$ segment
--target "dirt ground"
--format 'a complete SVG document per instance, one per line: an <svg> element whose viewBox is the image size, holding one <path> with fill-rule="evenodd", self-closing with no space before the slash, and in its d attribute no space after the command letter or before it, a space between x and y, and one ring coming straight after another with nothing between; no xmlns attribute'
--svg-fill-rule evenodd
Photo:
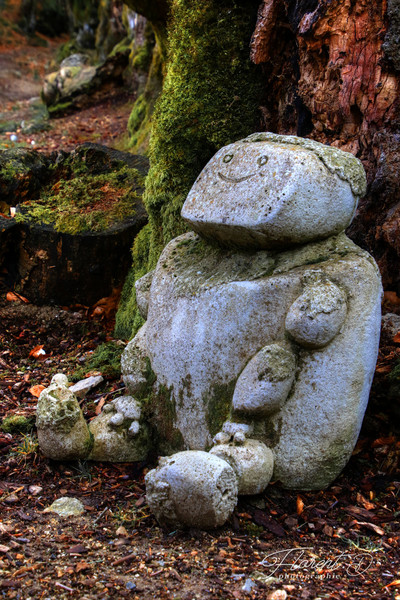
<svg viewBox="0 0 400 600"><path fill-rule="evenodd" d="M101 343L112 340L112 316L86 307L35 307L4 292L0 299L0 420L9 415L23 415L27 424L25 431L0 432L0 598L30 599L65 598L93 599L129 597L135 599L270 599L400 599L400 447L399 428L393 408L398 399L386 378L400 359L400 338L387 339L381 349L371 400L359 441L351 461L337 481L325 491L307 493L283 490L278 483L270 485L262 495L242 499L226 526L214 531L164 531L159 527L147 508L143 478L150 465L136 464L55 463L40 455L33 420L40 386L47 386L55 372L73 373L84 366ZM131 97L117 89L114 95L95 107L50 122L49 130L27 135L17 128L18 142L45 151L61 148L70 149L84 140L116 145L125 132ZM49 69L55 47L23 46L16 48L0 47L0 122L24 120L30 115L33 97L39 94L41 76ZM118 374L112 374L83 400L82 407L88 419L118 394L123 394L124 386ZM64 518L44 511L57 497L70 496L80 499L86 508L83 516ZM0 133L0 147L10 147L10 132ZM106 375L106 365L96 370Z"/></svg>

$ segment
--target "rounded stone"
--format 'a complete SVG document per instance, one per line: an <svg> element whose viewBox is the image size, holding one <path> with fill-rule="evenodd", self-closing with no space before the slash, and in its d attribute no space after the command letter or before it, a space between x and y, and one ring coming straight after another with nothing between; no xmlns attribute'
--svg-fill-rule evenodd
<svg viewBox="0 0 400 600"><path fill-rule="evenodd" d="M201 172L188 195L182 209L182 216L196 232L206 238L216 240L222 244L239 246L245 248L284 248L337 234L349 225L356 209L358 199L365 190L365 174L361 163L352 154L292 136L282 136L260 133L220 149Z"/></svg>
<svg viewBox="0 0 400 600"><path fill-rule="evenodd" d="M164 459L157 468L149 472L146 476L146 495L150 508L161 525L173 527L190 527L206 529L217 527L223 525L232 513L236 505L238 492L237 479L233 469L228 463L218 456L202 451L184 451Z"/></svg>
<svg viewBox="0 0 400 600"><path fill-rule="evenodd" d="M238 491L239 495L249 495L261 493L266 488L272 477L274 465L274 456L272 451L263 443L256 440L246 440L242 445L236 445L220 444L210 450L211 454L218 456L230 464L235 472L238 479Z"/></svg>
<svg viewBox="0 0 400 600"><path fill-rule="evenodd" d="M58 373L54 375L51 380L51 384L58 384L56 385L68 387L68 378L65 374L61 373Z"/></svg>
<svg viewBox="0 0 400 600"><path fill-rule="evenodd" d="M308 348L320 348L328 344L338 333L344 322L347 312L346 296L334 283L327 281L319 283L307 288L289 309L285 323L286 330L299 345Z"/></svg>

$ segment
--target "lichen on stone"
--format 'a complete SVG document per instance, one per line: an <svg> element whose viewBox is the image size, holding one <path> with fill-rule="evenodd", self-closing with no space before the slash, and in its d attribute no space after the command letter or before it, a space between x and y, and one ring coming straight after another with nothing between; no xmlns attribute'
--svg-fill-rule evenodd
<svg viewBox="0 0 400 600"><path fill-rule="evenodd" d="M242 143L270 142L280 144L288 144L302 147L315 153L330 172L337 175L341 179L348 182L354 194L359 197L365 196L367 186L365 171L361 162L352 154L338 149L334 147L329 147L317 141L288 135L281 135L269 132L262 132L253 134L242 140Z"/></svg>
<svg viewBox="0 0 400 600"><path fill-rule="evenodd" d="M37 428L43 430L48 427L56 430L62 433L68 433L81 418L81 411L77 400L73 393L66 388L54 384L44 390L39 397L36 422Z"/></svg>

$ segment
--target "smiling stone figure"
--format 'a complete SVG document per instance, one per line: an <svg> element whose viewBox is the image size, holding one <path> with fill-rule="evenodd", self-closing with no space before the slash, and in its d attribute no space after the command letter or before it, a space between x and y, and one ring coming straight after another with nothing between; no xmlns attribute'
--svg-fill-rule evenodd
<svg viewBox="0 0 400 600"><path fill-rule="evenodd" d="M365 193L366 181L362 164L351 154L302 138L260 133L220 149L199 175L183 206L182 215L193 231L175 238L165 248L154 271L136 283L137 302L146 323L128 345L122 359L123 376L129 393L144 409L128 442L140 458L150 449L150 437L142 434L149 423L154 433L159 453L171 455L146 477L148 501L161 524L212 527L225 522L235 505L237 494L261 493L272 476L286 487L306 490L326 488L344 468L356 443L368 399L379 346L381 285L375 261L342 233L353 218L359 198ZM113 446L114 460L118 460L117 447ZM102 461L101 450L95 458Z"/></svg>
<svg viewBox="0 0 400 600"><path fill-rule="evenodd" d="M366 181L362 164L352 155L309 140L266 133L255 135L221 149L203 169L188 196L181 214L196 233L187 233L171 241L164 250L151 279L147 275L145 287L139 281L137 293L148 321L124 353L123 368L127 385L138 378L137 354L148 357L156 379L153 385L154 423L158 432L161 450L168 454L180 449L209 450L230 464L238 477L239 493L258 493L266 486L271 475L288 488L318 489L327 487L346 465L356 442L367 402L377 355L380 325L381 282L374 260L342 233L352 220L359 199L365 192ZM165 522L186 521L181 514L171 514L171 497L177 512L183 497L174 497L175 457L148 474L148 497L159 519ZM157 486L162 484L164 500L160 500ZM170 488L167 505L165 486Z"/></svg>

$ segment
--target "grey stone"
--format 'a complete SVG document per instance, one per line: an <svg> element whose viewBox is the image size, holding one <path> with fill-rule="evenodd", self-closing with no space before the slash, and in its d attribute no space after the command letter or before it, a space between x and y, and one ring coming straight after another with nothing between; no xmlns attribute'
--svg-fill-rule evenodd
<svg viewBox="0 0 400 600"><path fill-rule="evenodd" d="M122 396L109 403L102 412L90 422L89 428L94 440L93 448L90 455L90 460L117 462L132 462L144 460L147 456L149 450L150 440L148 426L144 423L139 422L141 415L141 410L139 402L131 396Z"/></svg>
<svg viewBox="0 0 400 600"><path fill-rule="evenodd" d="M147 355L146 345L146 322L133 339L129 342L124 351L121 358L121 371L124 382L129 392L133 395L143 393L148 386L149 370L149 366L150 362Z"/></svg>
<svg viewBox="0 0 400 600"><path fill-rule="evenodd" d="M36 421L38 439L40 448L44 455L54 460L76 460L86 458L92 446L92 438L76 397L73 392L64 385L64 376L56 375L56 382L53 383L40 394L38 401Z"/></svg>
<svg viewBox="0 0 400 600"><path fill-rule="evenodd" d="M78 382L69 388L70 391L74 393L77 397L81 398L85 397L88 392L92 389L97 386L104 381L103 376L97 375L99 376L92 376L84 379Z"/></svg>
<svg viewBox="0 0 400 600"><path fill-rule="evenodd" d="M386 313L382 318L382 334L387 336L389 338L393 338L396 334L400 332L400 315L392 313Z"/></svg>
<svg viewBox="0 0 400 600"><path fill-rule="evenodd" d="M62 387L68 387L68 377L64 374L62 373L58 373L54 375L51 380L51 384L56 384Z"/></svg>
<svg viewBox="0 0 400 600"><path fill-rule="evenodd" d="M154 271L151 271L139 279L135 282L136 300L139 312L144 319L147 318L149 297L150 293L150 289Z"/></svg>
<svg viewBox="0 0 400 600"><path fill-rule="evenodd" d="M154 410L162 416L167 397L169 414L155 422L161 439L177 439L175 449L207 450L214 441L234 447L244 446L249 436L266 445L275 455L273 477L288 487L303 489L325 488L340 473L354 448L365 411L376 360L379 341L381 286L378 269L372 258L347 238L342 231L351 220L359 198L365 191L365 176L360 162L350 154L307 140L272 134L258 134L220 150L200 174L183 208L183 216L205 239L191 232L172 240L163 251L152 277L146 324L129 345L134 351L132 361L127 347L124 358L124 380L128 383L144 373L136 358L139 348L142 363L146 354L151 367ZM253 432L228 430L224 422L250 426ZM207 242L208 238L221 242L221 247Z"/></svg>
<svg viewBox="0 0 400 600"><path fill-rule="evenodd" d="M69 56L62 60L60 64L60 68L69 67L73 67L85 65L90 61L90 57L88 55L80 53L76 53Z"/></svg>
<svg viewBox="0 0 400 600"><path fill-rule="evenodd" d="M278 344L270 344L259 351L248 363L237 380L232 402L233 409L238 412L265 414L277 411L286 400L294 382L296 367L296 355L291 349Z"/></svg>
<svg viewBox="0 0 400 600"><path fill-rule="evenodd" d="M231 445L225 444L220 444L211 449L210 453L220 457L231 465L238 479L238 495L249 495L261 493L266 488L272 477L274 465L274 457L272 451L261 442L254 440L247 440L240 444Z"/></svg>
<svg viewBox="0 0 400 600"><path fill-rule="evenodd" d="M356 209L358 198L365 193L366 179L362 164L353 155L312 141L294 137L266 133L254 135L219 150L202 171L189 193L182 210L182 216L195 231L206 237L227 245L231 244L246 248L285 248L289 244L299 244L337 234L349 225Z"/></svg>
<svg viewBox="0 0 400 600"><path fill-rule="evenodd" d="M125 418L133 420L139 420L141 413L141 408L139 402L131 396L121 396L113 401L113 404L117 412L122 414Z"/></svg>
<svg viewBox="0 0 400 600"><path fill-rule="evenodd" d="M49 507L45 508L43 512L52 512L56 513L60 516L66 517L71 516L78 516L84 513L85 509L82 503L78 499L71 497L62 497L55 500Z"/></svg>
<svg viewBox="0 0 400 600"><path fill-rule="evenodd" d="M202 451L185 451L160 460L160 465L145 476L147 502L160 524L170 527L193 527L205 529L217 527L225 523L236 507L238 490L236 476L231 466L225 461L217 456Z"/></svg>

